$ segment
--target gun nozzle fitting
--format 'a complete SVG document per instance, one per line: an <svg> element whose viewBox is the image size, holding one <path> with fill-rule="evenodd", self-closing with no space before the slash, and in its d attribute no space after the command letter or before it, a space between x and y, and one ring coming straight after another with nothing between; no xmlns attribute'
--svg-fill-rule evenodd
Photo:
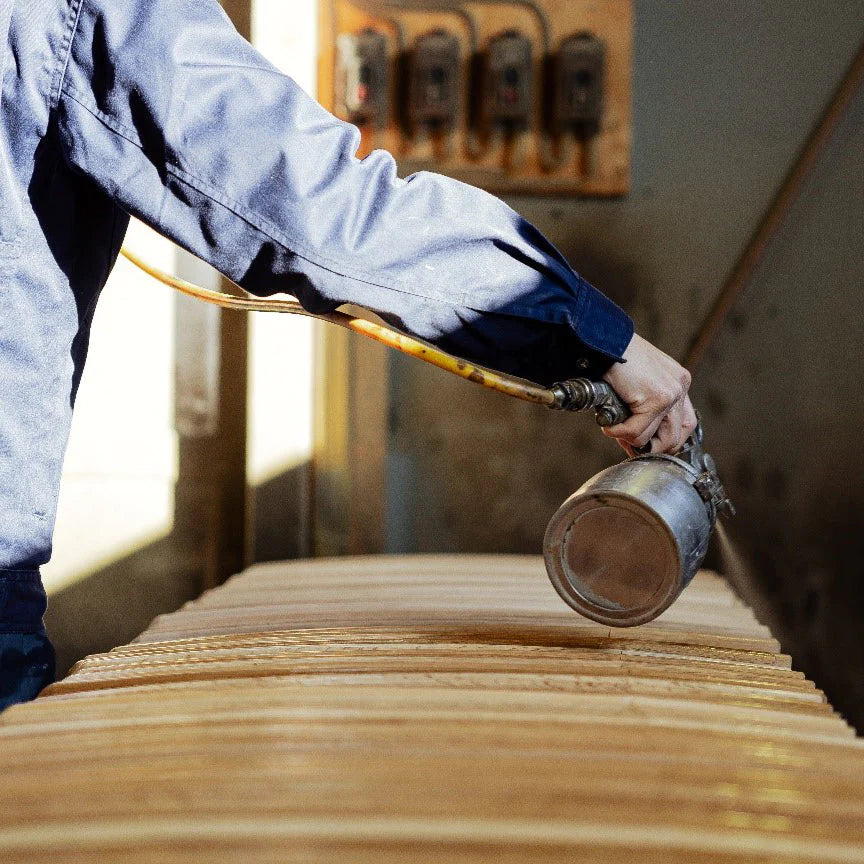
<svg viewBox="0 0 864 864"><path fill-rule="evenodd" d="M562 410L575 411L595 410L595 417L598 424L603 427L613 426L629 417L629 411L614 392L610 385L602 381L594 382L584 378L578 378L556 383L551 389L555 397L554 407Z"/></svg>
<svg viewBox="0 0 864 864"><path fill-rule="evenodd" d="M551 389L555 396L555 408L560 410L575 411L583 411L595 406L598 400L599 395L595 390L595 385L586 379L571 379L554 384Z"/></svg>

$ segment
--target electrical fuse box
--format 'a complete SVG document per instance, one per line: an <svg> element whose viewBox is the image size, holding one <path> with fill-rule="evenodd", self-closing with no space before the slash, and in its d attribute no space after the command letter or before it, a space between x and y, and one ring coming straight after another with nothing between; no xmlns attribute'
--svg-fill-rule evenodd
<svg viewBox="0 0 864 864"><path fill-rule="evenodd" d="M496 193L559 196L612 196L626 194L629 188L632 129L633 0L336 0L319 0L319 97L327 109L360 127L359 158L379 148L394 154L401 177L419 171L437 171Z"/></svg>
<svg viewBox="0 0 864 864"><path fill-rule="evenodd" d="M420 36L416 41L411 59L409 113L409 118L413 126L437 126L452 127L456 122L461 94L461 66L460 45L457 37L442 29Z"/></svg>
<svg viewBox="0 0 864 864"><path fill-rule="evenodd" d="M355 34L342 34L338 39L337 46L338 56L337 97L342 105L346 119L355 124L372 124L382 129L388 121L388 38L382 33L370 28Z"/></svg>
<svg viewBox="0 0 864 864"><path fill-rule="evenodd" d="M489 43L487 59L486 86L486 114L490 123L499 127L523 129L529 125L532 110L533 74L532 44L524 35L510 31L495 38Z"/></svg>
<svg viewBox="0 0 864 864"><path fill-rule="evenodd" d="M603 112L605 46L600 39L590 33L582 33L565 40L561 45L557 56L555 90L555 116L556 132L574 131L578 134L589 136L598 133Z"/></svg>

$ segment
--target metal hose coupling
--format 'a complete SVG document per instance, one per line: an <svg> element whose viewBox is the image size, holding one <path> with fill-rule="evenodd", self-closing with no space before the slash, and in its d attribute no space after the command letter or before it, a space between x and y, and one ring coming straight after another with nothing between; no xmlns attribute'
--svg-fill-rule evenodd
<svg viewBox="0 0 864 864"><path fill-rule="evenodd" d="M608 427L624 421L630 416L630 412L609 384L605 382L596 382L583 378L577 378L556 383L550 388L555 397L555 403L551 407L561 410L574 411L584 411L594 409L596 422L602 427Z"/></svg>

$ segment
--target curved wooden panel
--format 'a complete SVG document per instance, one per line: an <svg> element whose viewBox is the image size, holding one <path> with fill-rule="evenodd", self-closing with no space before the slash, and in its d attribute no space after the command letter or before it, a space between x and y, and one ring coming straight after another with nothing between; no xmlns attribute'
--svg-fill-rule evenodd
<svg viewBox="0 0 864 864"><path fill-rule="evenodd" d="M703 572L666 615L644 627L618 631L577 618L554 594L538 557L435 556L342 559L257 566L151 626L135 643L86 659L35 703L10 709L0 720L0 770L4 787L0 821L0 862L491 862L864 862L864 751L860 741L719 578Z"/></svg>

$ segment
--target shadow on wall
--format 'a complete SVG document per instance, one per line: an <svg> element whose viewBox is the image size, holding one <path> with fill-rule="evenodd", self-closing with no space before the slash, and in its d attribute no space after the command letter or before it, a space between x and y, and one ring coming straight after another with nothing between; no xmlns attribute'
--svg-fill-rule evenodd
<svg viewBox="0 0 864 864"><path fill-rule="evenodd" d="M825 691L832 706L854 726L860 735L864 733L864 644L860 624L860 610L864 609L864 585L860 577L860 563L864 558L864 530L856 516L864 511L858 502L828 502L808 519L808 525L776 534L769 529L758 537L747 524L769 526L768 518L746 503L735 519L722 525L720 542L713 544L706 564L724 574L739 595L779 640L783 651L792 655L792 664ZM790 553L791 534L798 534L794 552Z"/></svg>
<svg viewBox="0 0 864 864"><path fill-rule="evenodd" d="M57 652L57 675L62 678L73 664L89 654L105 652L116 646L130 641L141 632L156 615L172 611L198 595L205 579L206 566L199 550L193 557L191 545L172 534L50 595L46 620L46 627Z"/></svg>

